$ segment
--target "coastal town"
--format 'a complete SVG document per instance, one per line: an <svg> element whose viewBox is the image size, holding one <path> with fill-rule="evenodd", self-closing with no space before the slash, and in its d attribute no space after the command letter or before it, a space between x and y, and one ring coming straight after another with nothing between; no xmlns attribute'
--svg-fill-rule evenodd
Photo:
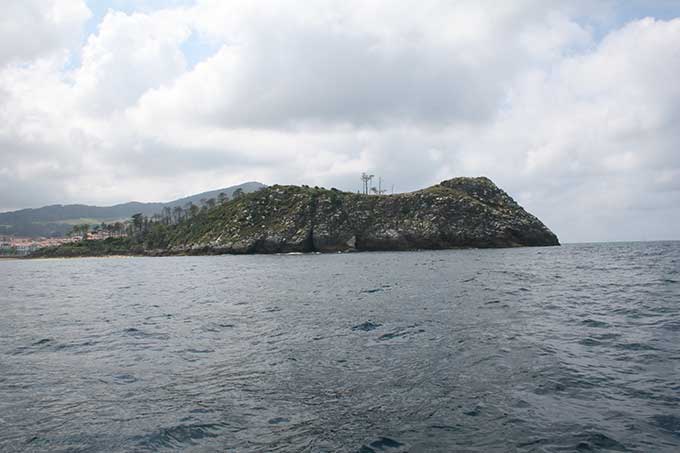
<svg viewBox="0 0 680 453"><path fill-rule="evenodd" d="M38 249L43 247L54 246L77 241L80 238L69 237L47 238L41 237L37 238L27 237L1 236L0 239L0 256L25 256Z"/></svg>
<svg viewBox="0 0 680 453"><path fill-rule="evenodd" d="M64 237L21 237L8 235L4 236L0 236L0 257L5 257L26 256L35 251L41 248L55 246L77 242L83 240L94 240L105 239L112 236L111 232L100 230L98 231L89 231L82 235L71 235Z"/></svg>

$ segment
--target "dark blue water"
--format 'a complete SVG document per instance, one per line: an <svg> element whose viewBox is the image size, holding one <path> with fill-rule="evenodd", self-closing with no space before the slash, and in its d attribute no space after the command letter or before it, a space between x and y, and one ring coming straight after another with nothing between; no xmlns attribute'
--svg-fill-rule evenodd
<svg viewBox="0 0 680 453"><path fill-rule="evenodd" d="M287 256L238 256L0 261L0 451L184 451L437 452L680 451L680 242L560 246L556 248Z"/></svg>

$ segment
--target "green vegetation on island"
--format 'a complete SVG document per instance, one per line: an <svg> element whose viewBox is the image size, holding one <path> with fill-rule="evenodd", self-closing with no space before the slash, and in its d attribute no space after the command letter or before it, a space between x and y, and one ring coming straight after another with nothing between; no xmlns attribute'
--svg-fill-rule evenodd
<svg viewBox="0 0 680 453"><path fill-rule="evenodd" d="M315 187L274 185L249 194L238 195L229 200L196 206L180 214L150 219L138 213L129 223L127 237L87 241L37 251L36 256L94 256L120 254L161 255L244 253L332 252L371 250L401 250L476 247L502 247L559 245L558 239L540 220L528 213L488 178L455 178L416 192L391 195L366 195Z"/></svg>

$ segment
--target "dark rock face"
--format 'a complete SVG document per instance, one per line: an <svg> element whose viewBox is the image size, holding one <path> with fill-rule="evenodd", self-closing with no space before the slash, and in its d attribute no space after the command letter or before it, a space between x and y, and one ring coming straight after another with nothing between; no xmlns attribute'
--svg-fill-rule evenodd
<svg viewBox="0 0 680 453"><path fill-rule="evenodd" d="M188 222L177 229L169 253L249 253L330 252L364 250L398 250L482 247L546 246L559 245L556 235L535 217L528 213L508 195L487 178L455 178L418 192L385 196L363 195L316 188L289 186L273 186L243 197L213 209L198 221Z"/></svg>

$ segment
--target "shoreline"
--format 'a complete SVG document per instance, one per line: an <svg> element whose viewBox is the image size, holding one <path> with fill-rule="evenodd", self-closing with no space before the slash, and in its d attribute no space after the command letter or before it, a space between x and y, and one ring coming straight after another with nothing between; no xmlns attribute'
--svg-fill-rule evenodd
<svg viewBox="0 0 680 453"><path fill-rule="evenodd" d="M195 257L200 256L295 256L318 255L337 255L371 253L405 253L429 251L477 250L488 250L521 249L529 248L533 249L544 248L561 247L561 245L520 245L485 247L464 246L458 247L434 248L394 249L361 250L321 251L315 251L301 252L297 251L289 252L275 252L269 253L255 252L233 253L224 252L220 253L194 253L188 252L146 253L141 253L103 255L45 256L37 256L5 257L8 259L25 259L29 260L44 259L68 259L91 258L131 258L136 257L155 258L174 257L191 256Z"/></svg>

